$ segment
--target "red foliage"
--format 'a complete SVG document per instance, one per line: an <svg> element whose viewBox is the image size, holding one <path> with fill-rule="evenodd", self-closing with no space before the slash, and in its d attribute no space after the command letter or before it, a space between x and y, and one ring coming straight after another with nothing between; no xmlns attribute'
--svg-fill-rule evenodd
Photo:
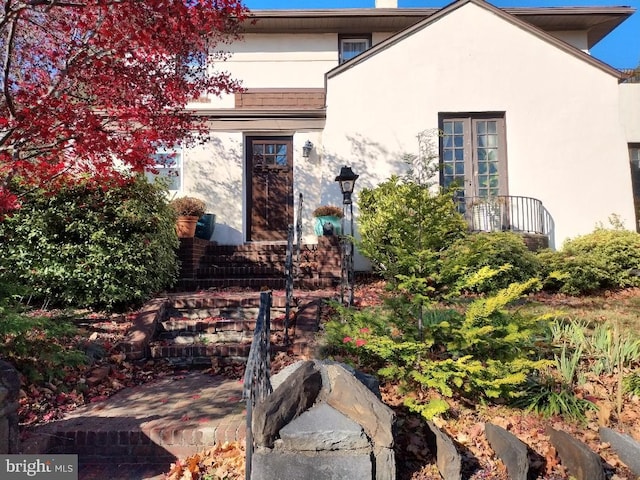
<svg viewBox="0 0 640 480"><path fill-rule="evenodd" d="M151 155L159 145L171 145L184 139L198 140L205 131L204 124L197 121L184 109L188 102L204 94L217 94L236 91L240 85L225 73L212 71L212 60L224 60L219 44L236 38L247 12L240 0L76 0L56 2L32 0L26 2L7 1L0 17L1 43L3 52L0 90L0 215L18 207L17 199L8 190L14 178L32 185L53 187L49 180L63 175L67 177L89 176L98 180L121 177L113 158L118 159L134 171L143 171L151 162ZM207 57L207 62L194 60Z"/></svg>

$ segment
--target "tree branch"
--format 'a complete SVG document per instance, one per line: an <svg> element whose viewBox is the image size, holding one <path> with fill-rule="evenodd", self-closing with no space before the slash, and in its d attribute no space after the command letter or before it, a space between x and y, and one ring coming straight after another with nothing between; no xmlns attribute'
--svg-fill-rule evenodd
<svg viewBox="0 0 640 480"><path fill-rule="evenodd" d="M16 19L12 22L8 33L9 37L6 43L3 74L4 78L3 85L3 92L7 107L12 117L16 117L16 110L10 90L10 73L12 61L12 54L15 44L16 21L19 16L17 13Z"/></svg>

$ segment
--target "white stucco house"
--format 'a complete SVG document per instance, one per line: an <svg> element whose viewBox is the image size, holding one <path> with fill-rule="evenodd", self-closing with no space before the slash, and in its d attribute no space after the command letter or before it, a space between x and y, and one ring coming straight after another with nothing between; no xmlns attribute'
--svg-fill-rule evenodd
<svg viewBox="0 0 640 480"><path fill-rule="evenodd" d="M286 238L286 227L296 219L298 194L303 193L304 241L314 242L311 212L320 204L341 204L342 198L335 177L346 164L359 174L354 200L357 221L358 189L373 186L404 169L403 154L418 153L418 134L438 128L437 151L441 164L440 184L460 183L461 206L474 229L512 229L549 235L549 245L559 247L566 238L592 231L596 224L616 213L630 230L637 228L632 172L640 179L640 83L625 83L623 73L589 55L589 49L635 12L631 7L498 8L482 0L458 0L443 8L398 8L393 0L383 0L375 8L326 10L269 10L252 12L255 22L247 22L243 40L229 45L229 59L214 66L242 81L244 92L219 98L201 98L190 106L194 114L208 118L212 139L202 146L178 151L178 162L163 172L174 173L174 191L204 198L217 219L212 240L224 246L259 242L280 242ZM491 197L496 213L477 199ZM310 154L303 156L303 145L312 143Z"/></svg>

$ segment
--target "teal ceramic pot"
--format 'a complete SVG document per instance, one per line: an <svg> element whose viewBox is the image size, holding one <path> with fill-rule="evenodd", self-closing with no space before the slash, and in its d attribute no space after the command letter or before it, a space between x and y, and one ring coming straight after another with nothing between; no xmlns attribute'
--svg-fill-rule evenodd
<svg viewBox="0 0 640 480"><path fill-rule="evenodd" d="M321 236L342 235L341 218L334 216L321 216L316 218L314 227L314 231L316 235Z"/></svg>
<svg viewBox="0 0 640 480"><path fill-rule="evenodd" d="M215 227L216 215L208 213L199 218L196 228L195 236L202 239L210 240L213 234Z"/></svg>

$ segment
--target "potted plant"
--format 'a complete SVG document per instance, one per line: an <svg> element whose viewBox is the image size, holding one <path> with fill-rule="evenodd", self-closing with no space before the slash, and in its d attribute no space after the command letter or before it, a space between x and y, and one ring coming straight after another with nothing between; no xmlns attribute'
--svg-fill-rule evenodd
<svg viewBox="0 0 640 480"><path fill-rule="evenodd" d="M314 231L318 236L329 235L340 235L342 232L341 219L343 216L343 210L339 207L331 205L324 205L318 207L313 211L313 215L316 219L314 227Z"/></svg>
<svg viewBox="0 0 640 480"><path fill-rule="evenodd" d="M170 202L171 207L176 211L177 217L176 230L179 238L190 238L194 237L197 224L200 217L204 215L206 206L204 201L194 197L186 196L182 197L177 197Z"/></svg>

